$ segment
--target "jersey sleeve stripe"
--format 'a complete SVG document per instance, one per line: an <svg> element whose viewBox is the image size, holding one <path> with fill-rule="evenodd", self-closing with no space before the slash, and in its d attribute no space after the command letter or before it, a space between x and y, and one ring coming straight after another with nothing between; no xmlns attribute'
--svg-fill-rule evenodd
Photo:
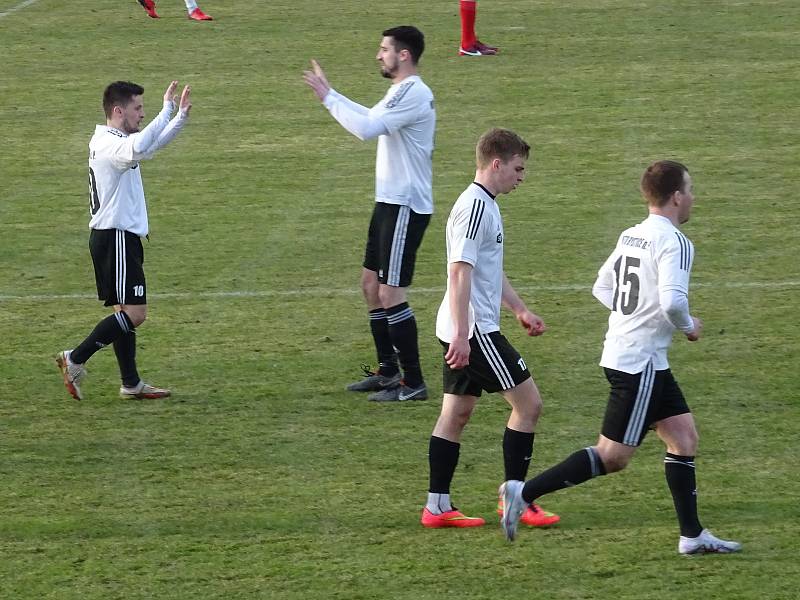
<svg viewBox="0 0 800 600"><path fill-rule="evenodd" d="M412 80L405 83L400 86L400 87L392 97L386 104L385 107L389 109L396 107L411 88L414 84L416 82Z"/></svg>
<svg viewBox="0 0 800 600"><path fill-rule="evenodd" d="M691 264L691 247L687 238L682 234L678 232L675 232L679 242L681 254L680 257L680 268L688 272Z"/></svg>
<svg viewBox="0 0 800 600"><path fill-rule="evenodd" d="M475 241L484 211L485 206L483 202L478 199L474 199L469 221L467 229L467 233L466 237Z"/></svg>

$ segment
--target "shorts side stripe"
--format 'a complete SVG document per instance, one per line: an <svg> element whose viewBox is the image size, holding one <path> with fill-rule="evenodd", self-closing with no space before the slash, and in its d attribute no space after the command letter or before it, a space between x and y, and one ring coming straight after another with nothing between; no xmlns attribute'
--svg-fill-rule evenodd
<svg viewBox="0 0 800 600"><path fill-rule="evenodd" d="M640 376L640 380L639 389L623 440L623 443L627 445L637 445L639 441L644 424L652 393L655 374L652 361L650 361Z"/></svg>
<svg viewBox="0 0 800 600"><path fill-rule="evenodd" d="M503 362L494 344L488 334L481 334L476 332L476 339L493 372L497 378L503 390L512 389L515 385L512 376Z"/></svg>
<svg viewBox="0 0 800 600"><path fill-rule="evenodd" d="M410 208L407 206L400 206L397 219L395 226L393 240L390 255L387 279L387 285L394 286L398 286L400 281L402 262L410 216Z"/></svg>
<svg viewBox="0 0 800 600"><path fill-rule="evenodd" d="M126 259L125 232L121 230L116 230L116 265L115 276L117 299L119 303L124 305L126 302Z"/></svg>

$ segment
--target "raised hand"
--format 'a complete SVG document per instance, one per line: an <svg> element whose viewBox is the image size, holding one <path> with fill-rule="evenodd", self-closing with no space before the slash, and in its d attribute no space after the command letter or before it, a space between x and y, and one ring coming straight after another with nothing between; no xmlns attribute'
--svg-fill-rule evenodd
<svg viewBox="0 0 800 600"><path fill-rule="evenodd" d="M177 89L178 81L174 80L169 85L167 89L164 94L164 101L167 102L171 101L173 102L176 100L175 95L175 90Z"/></svg>
<svg viewBox="0 0 800 600"><path fill-rule="evenodd" d="M187 84L183 89L181 94L179 108L181 112L187 115L189 112L192 106L190 95L191 93L191 87Z"/></svg>
<svg viewBox="0 0 800 600"><path fill-rule="evenodd" d="M303 78L307 85L309 85L320 100L322 101L331 89L331 87L324 72L317 61L312 59L311 61L312 71L303 71Z"/></svg>

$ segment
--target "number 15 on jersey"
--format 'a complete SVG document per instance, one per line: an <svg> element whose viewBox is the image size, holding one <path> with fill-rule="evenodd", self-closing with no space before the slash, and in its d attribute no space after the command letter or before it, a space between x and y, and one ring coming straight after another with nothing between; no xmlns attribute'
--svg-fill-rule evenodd
<svg viewBox="0 0 800 600"><path fill-rule="evenodd" d="M618 258L614 265L615 279L613 300L612 303L612 310L621 312L624 315L629 315L633 313L638 305L640 285L640 279L638 273L640 265L640 258L624 256Z"/></svg>

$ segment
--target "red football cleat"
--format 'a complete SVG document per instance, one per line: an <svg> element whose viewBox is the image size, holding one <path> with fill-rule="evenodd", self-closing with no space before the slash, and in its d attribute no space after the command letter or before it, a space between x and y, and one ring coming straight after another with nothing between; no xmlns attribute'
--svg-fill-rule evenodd
<svg viewBox="0 0 800 600"><path fill-rule="evenodd" d="M214 19L211 16L206 14L199 8L196 8L188 14L188 18L193 20L202 21L210 21Z"/></svg>
<svg viewBox="0 0 800 600"><path fill-rule="evenodd" d="M557 524L560 520L560 516L548 511L546 511L536 504L531 504L522 515L519 522L532 527L548 527ZM501 498L498 503L497 513L502 516L503 512L503 503Z"/></svg>
<svg viewBox="0 0 800 600"><path fill-rule="evenodd" d="M483 526L485 522L484 518L468 517L455 509L438 515L433 514L426 508L423 509L421 520L422 525L427 528L445 528L452 527L461 528Z"/></svg>
<svg viewBox="0 0 800 600"><path fill-rule="evenodd" d="M148 15L152 18L160 18L156 12L156 8L154 0L137 0L140 4L146 11Z"/></svg>
<svg viewBox="0 0 800 600"><path fill-rule="evenodd" d="M459 55L464 56L481 56L496 55L497 51L492 49L487 46L480 46L476 43L468 48L460 47L459 50Z"/></svg>
<svg viewBox="0 0 800 600"><path fill-rule="evenodd" d="M488 45L483 43L478 39L475 44L478 50L485 53L488 52L495 53L495 54L499 52L499 48L494 46Z"/></svg>

